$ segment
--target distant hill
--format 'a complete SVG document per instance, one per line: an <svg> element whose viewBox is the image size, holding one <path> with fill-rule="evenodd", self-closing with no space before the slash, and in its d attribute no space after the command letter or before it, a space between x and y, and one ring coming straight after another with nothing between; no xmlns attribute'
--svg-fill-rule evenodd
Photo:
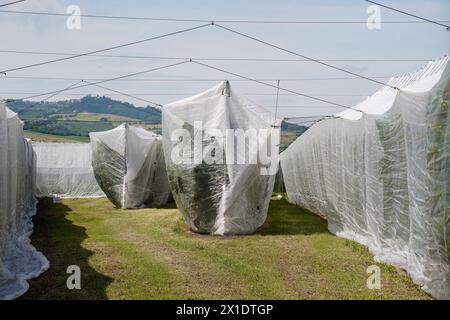
<svg viewBox="0 0 450 320"><path fill-rule="evenodd" d="M131 123L135 122L145 126L157 125L161 123L161 111L154 107L148 106L143 108L137 107L127 102L117 101L104 96L86 96L80 99L68 100L52 102L37 102L17 100L5 101L10 109L19 114L19 117L25 122L24 129L29 131L62 136L77 136L86 137L92 132L109 130L115 127L122 122L126 121ZM155 132L160 133L159 128Z"/></svg>
<svg viewBox="0 0 450 320"><path fill-rule="evenodd" d="M302 134L307 130L309 130L307 126L300 125L284 121L282 121L281 128L281 136L279 149L281 153L282 152L293 142Z"/></svg>
<svg viewBox="0 0 450 320"><path fill-rule="evenodd" d="M122 116L156 124L161 122L161 110L150 106L143 108L136 107L130 103L114 100L104 96L86 96L80 99L51 102L36 102L17 100L12 100L6 101L9 108L18 113L22 120L42 120L52 118L59 115L75 115L84 112Z"/></svg>
<svg viewBox="0 0 450 320"><path fill-rule="evenodd" d="M295 132L299 135L300 135L305 132L308 128L308 126L305 126L292 123L284 121L282 121L281 130L282 131Z"/></svg>

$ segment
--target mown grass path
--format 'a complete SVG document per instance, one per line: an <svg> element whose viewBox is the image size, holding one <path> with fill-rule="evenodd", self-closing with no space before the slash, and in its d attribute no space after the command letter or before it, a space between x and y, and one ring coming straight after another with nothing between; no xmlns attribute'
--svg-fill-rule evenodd
<svg viewBox="0 0 450 320"><path fill-rule="evenodd" d="M39 213L35 220L35 231L32 238L33 244L47 256L51 263L51 268L39 278L30 282L31 287L25 299L255 299L430 299L428 295L412 282L406 273L387 265L378 263L382 273L382 289L369 291L366 286L366 268L375 263L365 247L350 241L335 237L327 231L326 222L317 216L282 200L272 200L267 221L254 235L246 236L220 237L194 234L186 228L177 209L172 205L159 209L124 210L116 209L106 198L63 200L61 204L54 204L47 200L40 200ZM82 290L68 290L66 286L66 270L69 265L79 265L82 273Z"/></svg>

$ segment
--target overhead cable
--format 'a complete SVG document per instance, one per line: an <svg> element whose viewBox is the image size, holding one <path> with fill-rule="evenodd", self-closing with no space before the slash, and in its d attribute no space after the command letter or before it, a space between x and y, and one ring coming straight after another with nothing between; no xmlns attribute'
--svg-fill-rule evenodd
<svg viewBox="0 0 450 320"><path fill-rule="evenodd" d="M129 78L117 80L119 81L123 81L164 82L218 82L224 79L173 79L161 78L157 79L153 78ZM74 81L80 78L54 77L30 76L7 76L9 75L1 77L1 79L8 79L41 80ZM311 81L334 80L352 80L361 79L358 77L309 77L305 78L279 78L280 81ZM106 79L104 78L93 78L79 77L86 80L93 81L98 81ZM247 82L251 80L236 78L234 79L229 79L229 81L240 81ZM279 79L267 78L256 79L262 81L276 81ZM391 78L391 76L371 76L371 78L378 78L382 79Z"/></svg>
<svg viewBox="0 0 450 320"><path fill-rule="evenodd" d="M87 83L73 87L67 89L62 91L53 91L24 97L18 100L25 100L43 96L56 93L59 92L63 92L90 86L92 85L96 85L125 78L130 77L137 75L151 72L168 68L175 66L184 64L190 62L189 60L159 67L145 70L120 76L99 81L92 83Z"/></svg>
<svg viewBox="0 0 450 320"><path fill-rule="evenodd" d="M450 31L450 26L437 21L432 20L416 15L397 9L389 6L378 3L373 1L367 0L365 0L365 1L379 6L390 10L404 14L424 21L430 23L445 27L448 30L446 31Z"/></svg>
<svg viewBox="0 0 450 320"><path fill-rule="evenodd" d="M304 20L248 20L214 19L204 19L182 18L147 17L129 16L100 15L88 14L80 14L80 17L85 18L111 19L130 20L152 21L171 22L188 22L207 23L205 22L215 21L219 23L242 24L367 24L366 20L356 21L322 20L310 20L312 21ZM65 17L69 17L72 15L67 13L45 12L29 11L7 10L0 10L0 13L11 14L34 15ZM418 24L429 23L429 21L405 20L388 20L382 22L386 24ZM448 22L447 20L438 22Z"/></svg>
<svg viewBox="0 0 450 320"><path fill-rule="evenodd" d="M341 68L313 58L304 55L290 50L286 49L274 44L265 41L246 34L240 32L218 24L214 23L215 26L244 37L258 42L277 49L309 60L333 69L335 69L346 73L355 76L386 86L393 88L398 90L398 88L369 77Z"/></svg>
<svg viewBox="0 0 450 320"><path fill-rule="evenodd" d="M363 111L341 104L309 95L292 90L284 88L248 77L232 72L222 69L190 59L190 60L180 62L172 64L137 72L124 75L99 81L91 83L84 80L85 84L70 87L66 89L48 92L24 97L18 100L26 100L34 98L53 94L57 93L57 94L68 91L90 86L97 85L107 82L113 81L130 77L141 74L168 68L179 65L185 64L190 62L212 69L238 77L244 79L280 90L286 92L305 97L339 107L347 109L350 109L361 112Z"/></svg>
<svg viewBox="0 0 450 320"><path fill-rule="evenodd" d="M232 75L249 80L253 81L254 82L277 89L278 88L282 91L292 93L301 96L309 98L315 100L327 103L328 104L347 109L352 109L356 111L363 112L360 110L354 109L351 107L347 106L334 102L298 92L288 89L280 87L278 87L275 85L248 77L216 67L200 62L194 60L190 60L194 63L208 68Z"/></svg>
<svg viewBox="0 0 450 320"><path fill-rule="evenodd" d="M44 99L40 101L43 102L50 99L55 96L65 91L70 89L70 88L74 87L83 82L82 80L79 81L71 85L56 92L51 94L47 97Z"/></svg>
<svg viewBox="0 0 450 320"><path fill-rule="evenodd" d="M144 59L167 60L185 60L191 58L200 61L244 61L267 62L311 62L311 60L305 59L291 59L269 58L238 58L216 57L218 58L210 57L185 57L163 56L130 55L97 54L90 54L87 56L96 57L116 58L133 59ZM327 62L427 62L432 59L317 59L318 61ZM37 51L6 50L5 50L0 50L0 53L22 54L39 55L46 55L69 56L77 55L77 53L61 52Z"/></svg>
<svg viewBox="0 0 450 320"><path fill-rule="evenodd" d="M8 72L20 70L53 63L81 57L112 50L142 43L171 36L202 28L211 25L210 23L198 26L180 30L173 32L140 40L122 44L102 49L92 51L73 55L57 59L42 62L9 69L0 71L0 73L6 74Z"/></svg>
<svg viewBox="0 0 450 320"><path fill-rule="evenodd" d="M277 120L278 105L279 99L279 94L280 80L278 80L277 83L276 100L275 104L274 121L274 126Z"/></svg>
<svg viewBox="0 0 450 320"><path fill-rule="evenodd" d="M20 3L25 1L27 0L19 0L11 2L8 3L0 4L0 7L4 7L15 4Z"/></svg>
<svg viewBox="0 0 450 320"><path fill-rule="evenodd" d="M83 81L81 80L67 87L60 90L56 91L49 96L37 102L31 104L29 107L31 107L31 108L38 105L38 104L42 103L59 94L81 83ZM23 100L11 100L13 101L8 101L8 105L16 103L21 101Z"/></svg>
<svg viewBox="0 0 450 320"><path fill-rule="evenodd" d="M194 92L181 93L177 92L152 92L148 93L140 92L130 93L136 96L188 96L198 94ZM306 93L311 96L334 97L365 97L370 94L344 94L322 93ZM253 96L282 96L297 95L292 93L257 93L245 92L244 95ZM0 91L0 94L9 95L27 94L29 95L40 94L35 92L20 92ZM88 95L92 93L73 93L68 95ZM84 82L88 82L87 80Z"/></svg>
<svg viewBox="0 0 450 320"><path fill-rule="evenodd" d="M321 118L328 117L336 117L332 115L318 115L316 116L298 116L286 117L283 119L290 119L288 120L297 119L315 119L321 117Z"/></svg>
<svg viewBox="0 0 450 320"><path fill-rule="evenodd" d="M92 86L98 87L105 90L117 93L121 95L126 96L131 98L149 103L154 105L155 106L161 107L164 105L157 103L141 98L131 94L125 93L124 92L109 88L106 87L98 84L87 82L89 81L83 80L81 81L91 85Z"/></svg>

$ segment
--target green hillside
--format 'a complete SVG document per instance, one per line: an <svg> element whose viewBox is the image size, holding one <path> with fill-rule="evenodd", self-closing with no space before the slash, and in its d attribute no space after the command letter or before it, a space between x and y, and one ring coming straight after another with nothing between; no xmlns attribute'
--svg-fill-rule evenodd
<svg viewBox="0 0 450 320"><path fill-rule="evenodd" d="M89 132L103 131L112 129L122 122L138 123L147 126L155 126L161 124L161 111L154 107L148 106L144 108L136 107L129 103L111 99L103 96L86 96L80 99L51 102L37 102L17 100L10 100L6 102L10 109L18 113L20 118L24 121L24 129L29 131L59 136L73 136L88 137Z"/></svg>
<svg viewBox="0 0 450 320"><path fill-rule="evenodd" d="M54 120L50 119L48 120L25 120L24 129L30 131L38 132L47 134L63 136L75 136L88 137L90 132L96 132L110 130L118 125L111 122L93 121L60 120Z"/></svg>
<svg viewBox="0 0 450 320"><path fill-rule="evenodd" d="M144 108L136 107L129 103L111 99L104 96L92 96L88 95L80 99L51 102L37 102L17 100L10 100L6 102L10 109L18 113L22 120L40 119L57 118L60 116L76 115L85 112L101 114L107 114L127 117L153 123L161 123L161 111L154 107L148 106Z"/></svg>

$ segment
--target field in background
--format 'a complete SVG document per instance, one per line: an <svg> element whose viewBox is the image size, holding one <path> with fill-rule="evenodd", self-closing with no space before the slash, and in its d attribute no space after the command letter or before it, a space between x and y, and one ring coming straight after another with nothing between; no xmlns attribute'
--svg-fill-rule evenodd
<svg viewBox="0 0 450 320"><path fill-rule="evenodd" d="M284 151L288 146L298 138L299 134L295 132L286 131L282 131L280 137L280 152Z"/></svg>
<svg viewBox="0 0 450 320"><path fill-rule="evenodd" d="M380 290L369 290L366 286L368 266L375 264L367 248L351 241L335 237L327 231L326 222L317 216L283 200L272 200L267 221L255 234L247 236L220 237L194 234L185 226L178 211L173 204L161 209L117 210L106 198L63 200L61 204L54 204L48 199L40 200L32 243L50 259L51 268L37 279L30 281L31 288L24 299L168 299L172 298L195 299L416 299L431 298L414 284L405 272L385 264L377 263L381 270L382 286ZM81 268L82 290L68 290L66 286L67 275L66 270L69 265L77 265Z"/></svg>
<svg viewBox="0 0 450 320"><path fill-rule="evenodd" d="M133 121L139 121L139 119L136 119L129 117L119 115L105 114L99 113L83 112L79 112L81 113L65 115L60 115L62 120L67 120L88 121L108 121L112 122Z"/></svg>
<svg viewBox="0 0 450 320"><path fill-rule="evenodd" d="M47 134L38 132L30 131L25 130L24 133L25 137L30 139L34 141L45 142L89 142L89 137L75 136L64 136Z"/></svg>

